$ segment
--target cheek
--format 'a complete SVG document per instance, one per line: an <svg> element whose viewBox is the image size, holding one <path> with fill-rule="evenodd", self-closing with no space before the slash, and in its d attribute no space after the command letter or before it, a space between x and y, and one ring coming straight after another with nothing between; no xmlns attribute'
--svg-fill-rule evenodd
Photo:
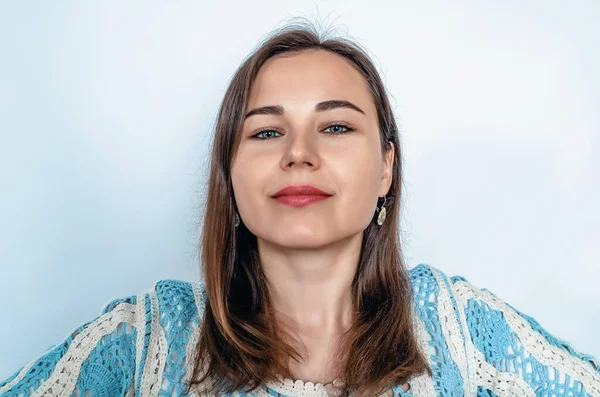
<svg viewBox="0 0 600 397"><path fill-rule="evenodd" d="M341 194L339 198L340 211L350 218L355 218L357 222L368 224L374 213L377 202L377 198L379 191L381 175L380 159L369 150L365 149L361 151L350 151L331 168L335 175L335 180L339 181Z"/></svg>
<svg viewBox="0 0 600 397"><path fill-rule="evenodd" d="M249 217L254 213L261 213L268 197L269 190L269 181L273 179L269 176L269 171L273 163L263 157L240 153L232 167L231 174L233 188L235 200L240 213L247 223Z"/></svg>

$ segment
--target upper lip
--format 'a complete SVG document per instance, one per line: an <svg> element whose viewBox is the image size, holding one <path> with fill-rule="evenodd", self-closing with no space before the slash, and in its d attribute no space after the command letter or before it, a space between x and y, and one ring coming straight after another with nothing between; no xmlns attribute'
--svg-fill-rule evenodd
<svg viewBox="0 0 600 397"><path fill-rule="evenodd" d="M292 185L284 188L279 191L271 197L288 196L313 195L318 195L331 196L332 194L326 192L311 185Z"/></svg>

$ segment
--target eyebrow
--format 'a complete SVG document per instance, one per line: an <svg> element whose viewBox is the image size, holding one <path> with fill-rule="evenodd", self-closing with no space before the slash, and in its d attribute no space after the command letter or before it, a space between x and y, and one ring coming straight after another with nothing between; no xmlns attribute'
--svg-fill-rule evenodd
<svg viewBox="0 0 600 397"><path fill-rule="evenodd" d="M315 111L321 112L338 108L348 108L359 112L365 114L363 110L357 106L350 102L345 100L329 100L327 101L320 102L315 105ZM284 108L280 105L275 105L271 106L267 106L256 108L250 111L246 114L244 119L254 115L273 115L280 116L284 114Z"/></svg>

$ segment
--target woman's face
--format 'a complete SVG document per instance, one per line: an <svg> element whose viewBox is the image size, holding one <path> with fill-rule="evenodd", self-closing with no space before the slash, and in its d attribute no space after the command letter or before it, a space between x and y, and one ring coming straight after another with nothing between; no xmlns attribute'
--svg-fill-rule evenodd
<svg viewBox="0 0 600 397"><path fill-rule="evenodd" d="M362 233L373 219L378 199L388 192L392 179L393 147L382 157L376 110L364 79L344 57L325 51L317 50L284 57L271 58L262 66L252 87L245 115L255 109L267 106L281 106L282 114L255 114L245 118L239 146L232 165L232 184L241 222L259 239L288 248L316 248ZM271 196L289 185L312 185L330 194L329 198L299 207L286 205ZM362 111L345 106L321 111L315 108L319 103L332 100L347 101Z"/></svg>

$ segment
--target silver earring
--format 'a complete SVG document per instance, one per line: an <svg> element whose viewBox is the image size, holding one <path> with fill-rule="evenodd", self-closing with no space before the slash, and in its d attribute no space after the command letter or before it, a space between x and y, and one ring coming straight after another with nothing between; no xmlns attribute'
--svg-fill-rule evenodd
<svg viewBox="0 0 600 397"><path fill-rule="evenodd" d="M380 227L384 222L386 217L386 210L385 205L387 198L386 200L386 196L384 196L384 201L380 209L376 207L376 211L380 213L379 214L377 219L377 223Z"/></svg>
<svg viewBox="0 0 600 397"><path fill-rule="evenodd" d="M235 216L235 227L238 227L240 223L240 219L238 214L236 211Z"/></svg>

